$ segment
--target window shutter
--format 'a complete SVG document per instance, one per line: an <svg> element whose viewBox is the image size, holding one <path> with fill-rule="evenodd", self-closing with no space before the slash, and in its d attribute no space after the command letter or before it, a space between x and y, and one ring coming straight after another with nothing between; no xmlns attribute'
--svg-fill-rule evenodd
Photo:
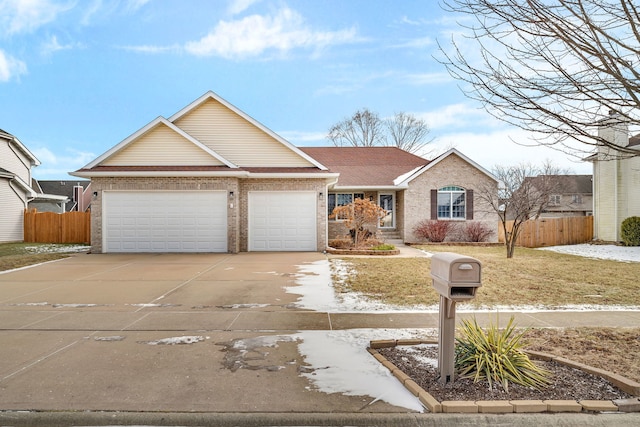
<svg viewBox="0 0 640 427"><path fill-rule="evenodd" d="M473 190L467 190L466 193L466 219L469 220L473 220L474 206L474 194Z"/></svg>
<svg viewBox="0 0 640 427"><path fill-rule="evenodd" d="M430 193L431 203L431 219L435 220L439 219L437 217L437 193L438 193L437 189L432 189Z"/></svg>

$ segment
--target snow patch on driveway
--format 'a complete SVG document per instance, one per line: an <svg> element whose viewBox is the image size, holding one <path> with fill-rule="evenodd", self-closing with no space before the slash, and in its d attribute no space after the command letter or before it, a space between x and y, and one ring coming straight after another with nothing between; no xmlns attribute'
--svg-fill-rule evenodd
<svg viewBox="0 0 640 427"><path fill-rule="evenodd" d="M319 390L326 393L339 393L350 396L372 396L370 404L380 400L421 413L424 409L418 398L412 394L392 375L390 371L365 350L371 340L386 339L417 338L433 334L434 330L368 329L353 329L336 331L304 331L294 335L299 341L298 348L306 363L310 366L308 370L299 374L305 377Z"/></svg>
<svg viewBox="0 0 640 427"><path fill-rule="evenodd" d="M180 337L173 337L150 341L138 341L138 343L150 345L173 345L192 344L204 341L210 337L198 336L182 336Z"/></svg>

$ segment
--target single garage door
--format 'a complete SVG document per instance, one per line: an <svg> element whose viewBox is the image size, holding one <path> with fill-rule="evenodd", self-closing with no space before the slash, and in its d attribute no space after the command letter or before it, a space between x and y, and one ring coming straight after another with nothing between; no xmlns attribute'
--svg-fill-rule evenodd
<svg viewBox="0 0 640 427"><path fill-rule="evenodd" d="M315 192L250 192L248 196L249 230L249 238L248 247L249 251L317 251L317 233L316 218L317 212Z"/></svg>
<svg viewBox="0 0 640 427"><path fill-rule="evenodd" d="M110 192L103 193L103 252L227 252L227 197L225 191L211 192L200 191L196 192L183 191L177 192L150 191L146 192Z"/></svg>

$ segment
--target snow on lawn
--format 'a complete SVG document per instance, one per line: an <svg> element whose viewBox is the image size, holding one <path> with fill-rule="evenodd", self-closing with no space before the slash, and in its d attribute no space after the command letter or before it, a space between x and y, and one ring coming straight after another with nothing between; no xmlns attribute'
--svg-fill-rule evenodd
<svg viewBox="0 0 640 427"><path fill-rule="evenodd" d="M298 273L296 277L296 286L286 287L285 292L301 295L294 305L301 308L330 313L349 312L366 312L385 313L402 311L407 312L414 312L437 311L437 306L391 306L379 301L372 300L357 292L348 292L336 294L332 280L331 264L332 262L337 276L345 276L349 274L347 263L340 259L326 259L298 266Z"/></svg>
<svg viewBox="0 0 640 427"><path fill-rule="evenodd" d="M540 248L538 250L545 250L591 258L613 260L627 262L640 262L640 247L634 247L610 245L579 244L577 245L555 246Z"/></svg>
<svg viewBox="0 0 640 427"><path fill-rule="evenodd" d="M295 305L301 308L330 313L368 312L375 313L414 312L438 312L438 306L394 306L370 299L359 293L354 292L336 293L333 286L332 269L333 263L334 273L339 279L346 277L350 274L348 262L337 258L332 258L297 266L298 272L294 286L285 288L286 292L301 295ZM627 247L612 245L579 244L575 245L546 247L541 249L592 258L616 260L623 262L640 262L640 247ZM484 312L507 311L532 312L565 310L572 311L595 310L638 310L638 306L623 307L613 306L603 306L595 304L581 305L571 305L552 308L537 306L494 306L486 308L479 308L464 304L458 304L457 312Z"/></svg>
<svg viewBox="0 0 640 427"><path fill-rule="evenodd" d="M25 249L28 253L34 254L49 253L62 253L83 252L87 252L92 248L87 245L80 245L58 244L40 244L35 246L26 246Z"/></svg>

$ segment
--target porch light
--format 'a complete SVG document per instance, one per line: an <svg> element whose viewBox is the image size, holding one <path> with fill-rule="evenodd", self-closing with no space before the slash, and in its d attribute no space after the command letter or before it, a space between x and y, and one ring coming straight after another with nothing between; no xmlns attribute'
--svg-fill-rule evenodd
<svg viewBox="0 0 640 427"><path fill-rule="evenodd" d="M229 196L232 200L234 197L234 191L230 191L229 194Z"/></svg>
<svg viewBox="0 0 640 427"><path fill-rule="evenodd" d="M319 192L319 200L323 200L324 195L323 192Z"/></svg>

